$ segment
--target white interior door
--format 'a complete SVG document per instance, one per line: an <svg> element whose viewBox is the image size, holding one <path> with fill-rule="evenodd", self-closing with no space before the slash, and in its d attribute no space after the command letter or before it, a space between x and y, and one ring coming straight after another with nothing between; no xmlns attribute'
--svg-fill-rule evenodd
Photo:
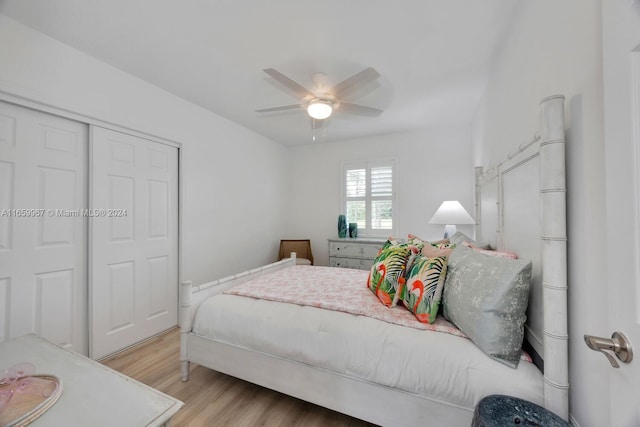
<svg viewBox="0 0 640 427"><path fill-rule="evenodd" d="M602 368L610 372L610 401L611 427L640 426L640 208L640 1L607 0L602 2L603 12L603 41L605 120L607 214L607 244L604 250L607 255L608 282L602 290L604 298L608 298L609 332L619 331L625 334L635 348L635 357L629 364L621 363L618 369L613 369L602 355Z"/></svg>
<svg viewBox="0 0 640 427"><path fill-rule="evenodd" d="M87 220L82 211L87 205L87 165L88 127L80 123L0 102L0 341L33 332L57 344L87 355Z"/></svg>
<svg viewBox="0 0 640 427"><path fill-rule="evenodd" d="M177 148L98 127L91 127L91 205L94 215L90 218L91 262L91 357L100 358L177 325L178 291L178 165Z"/></svg>

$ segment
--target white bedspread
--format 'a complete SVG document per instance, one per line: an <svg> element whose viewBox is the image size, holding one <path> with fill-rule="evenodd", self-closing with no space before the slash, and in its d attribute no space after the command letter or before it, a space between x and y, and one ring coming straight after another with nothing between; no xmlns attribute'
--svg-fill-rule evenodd
<svg viewBox="0 0 640 427"><path fill-rule="evenodd" d="M364 380L400 389L471 410L482 397L491 394L506 394L523 398L539 404L543 403L543 376L533 364L521 361L517 369L512 369L491 359L479 350L470 340L449 334L417 329L359 315L282 302L271 301L236 295L223 294L206 299L198 309L194 322L193 333L245 348L311 365Z"/></svg>

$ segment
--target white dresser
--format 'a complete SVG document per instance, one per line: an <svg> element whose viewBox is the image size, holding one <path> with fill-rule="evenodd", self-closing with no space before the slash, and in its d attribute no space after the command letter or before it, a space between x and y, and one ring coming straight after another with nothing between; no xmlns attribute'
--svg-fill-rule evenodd
<svg viewBox="0 0 640 427"><path fill-rule="evenodd" d="M328 239L329 249L329 265L332 267L349 268L367 270L371 268L376 257L380 249L386 241L386 239L374 238L333 238Z"/></svg>

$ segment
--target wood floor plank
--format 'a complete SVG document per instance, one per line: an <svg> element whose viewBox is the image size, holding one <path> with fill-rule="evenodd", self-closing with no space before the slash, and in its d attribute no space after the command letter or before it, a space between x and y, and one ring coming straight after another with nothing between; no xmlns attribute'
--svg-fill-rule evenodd
<svg viewBox="0 0 640 427"><path fill-rule="evenodd" d="M205 427L251 427L255 426L276 427L302 426L309 427L333 426L338 427L370 427L372 424L327 409L191 363L190 378L188 382L181 382L179 362L179 329L175 328L161 335L102 361L107 366L185 402L184 406L173 418L173 426Z"/></svg>

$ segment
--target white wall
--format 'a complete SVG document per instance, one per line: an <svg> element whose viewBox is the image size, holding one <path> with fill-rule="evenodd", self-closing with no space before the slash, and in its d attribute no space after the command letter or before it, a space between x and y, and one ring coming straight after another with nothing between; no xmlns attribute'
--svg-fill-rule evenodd
<svg viewBox="0 0 640 427"><path fill-rule="evenodd" d="M181 277L199 283L273 261L277 257L278 243L284 230L282 211L287 196L285 187L288 175L287 148L238 125L43 35L0 14L0 98L4 92L179 142L182 146L181 154L183 202L182 268Z"/></svg>
<svg viewBox="0 0 640 427"><path fill-rule="evenodd" d="M513 23L513 31L499 55L471 133L468 129L437 129L287 149L278 144L25 27L0 14L0 90L166 138L182 143L184 218L182 277L197 283L271 261L277 253L277 241L282 237L311 237L317 264L328 264L326 238L335 236L340 204L341 162L377 157L398 158L399 236L411 232L431 239L440 236L440 227L426 224L442 199L457 198L473 214L473 165L490 166L518 144L529 141L535 130L538 101L545 96L562 92L567 98L568 145L569 253L572 413L582 427L608 425L608 377L599 374L602 356L587 350L580 337L585 333L606 336L610 333L602 315L607 297L601 286L607 279L601 262L604 221L604 182L600 13L600 0L541 0L523 3L521 14Z"/></svg>
<svg viewBox="0 0 640 427"><path fill-rule="evenodd" d="M609 337L607 317L606 271L603 259L605 216L603 121L602 103L601 0L538 0L524 3L519 15L513 23L512 31L498 54L482 105L473 124L474 163L485 167L495 164L518 145L531 140L537 128L538 100L553 94L566 95L568 201L569 303L571 413L581 427L609 425L608 376L602 366L602 356L587 349L582 339L583 333Z"/></svg>
<svg viewBox="0 0 640 427"><path fill-rule="evenodd" d="M437 239L442 237L444 226L427 224L429 219L443 200L458 199L470 213L474 216L474 177L471 158L471 139L470 128L441 128L379 136L296 147L291 150L292 176L290 184L289 214L287 228L289 238L311 238L315 264L328 266L328 249L327 238L337 237L337 218L341 211L341 183L342 163L351 161L390 158L396 158L396 185L398 201L398 237L405 237L409 232L428 239ZM459 230L469 234L473 233L473 226L458 226Z"/></svg>

